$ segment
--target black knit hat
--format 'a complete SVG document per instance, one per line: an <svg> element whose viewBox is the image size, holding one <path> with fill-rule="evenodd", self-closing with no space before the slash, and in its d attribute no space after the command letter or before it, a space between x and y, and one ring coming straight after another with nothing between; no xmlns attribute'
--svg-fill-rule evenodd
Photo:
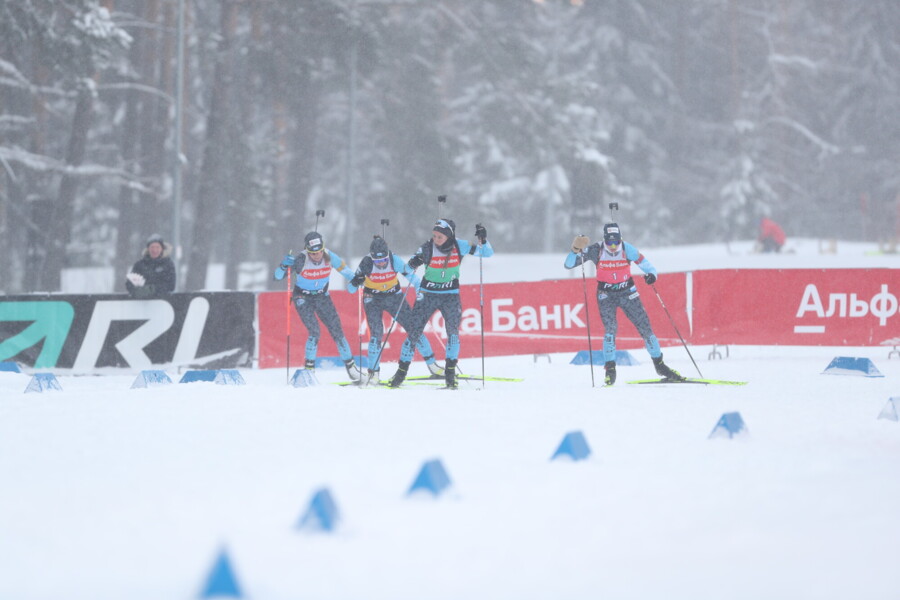
<svg viewBox="0 0 900 600"><path fill-rule="evenodd" d="M622 239L620 228L617 223L606 223L603 228L604 243L621 243Z"/></svg>
<svg viewBox="0 0 900 600"><path fill-rule="evenodd" d="M437 231L441 233L451 239L455 238L455 222L450 219L439 219L435 224L432 231Z"/></svg>
<svg viewBox="0 0 900 600"><path fill-rule="evenodd" d="M388 257L389 249L385 240L380 236L376 235L370 245L370 256L374 259L383 259Z"/></svg>
<svg viewBox="0 0 900 600"><path fill-rule="evenodd" d="M317 252L324 249L324 241L321 235L317 232L313 231L306 234L304 242L305 242L305 250L312 252Z"/></svg>

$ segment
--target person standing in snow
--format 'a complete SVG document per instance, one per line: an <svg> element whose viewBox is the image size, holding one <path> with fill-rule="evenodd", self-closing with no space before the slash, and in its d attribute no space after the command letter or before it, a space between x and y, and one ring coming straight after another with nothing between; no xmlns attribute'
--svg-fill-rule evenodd
<svg viewBox="0 0 900 600"><path fill-rule="evenodd" d="M322 321L336 345L350 377L356 382L359 378L359 372L342 329L341 321L328 291L330 277L332 270L336 270L349 281L353 278L353 272L340 256L325 248L323 237L318 232L312 231L305 236L304 249L296 256L287 254L273 274L276 280L283 280L288 268L293 266L295 277L292 299L295 308L307 330L308 336L305 348L305 369L314 370L320 330L318 319Z"/></svg>
<svg viewBox="0 0 900 600"><path fill-rule="evenodd" d="M361 285L364 295L364 307L371 334L368 346L368 356L370 360L367 376L363 378L366 385L378 383L380 378L380 350L384 328L382 319L383 313L387 313L392 317L396 316L396 322L408 330L412 313L398 278L399 273L404 275L417 292L421 283L420 279L404 261L390 251L387 242L380 236L376 235L370 245L369 254L362 259L353 278L348 285L347 291L354 294ZM425 335L420 335L416 347L425 360L430 372L436 376L444 376L444 369L436 362L430 343Z"/></svg>
<svg viewBox="0 0 900 600"><path fill-rule="evenodd" d="M620 307L639 332L653 361L657 374L668 380L677 381L686 379L664 363L659 343L654 333L631 274L631 262L637 264L645 274L643 279L650 286L658 279L656 268L634 246L622 240L620 229L617 223L606 223L603 228L604 242L591 244L587 236L579 235L574 238L571 251L566 258L564 264L567 269L572 269L587 261L594 262L597 267L597 297L599 310L604 329L603 351L606 385L613 385L616 379L616 355L617 312Z"/></svg>
<svg viewBox="0 0 900 600"><path fill-rule="evenodd" d="M461 263L465 256L470 255L487 258L493 255L493 248L486 238L487 234L486 228L479 224L475 226L476 245L455 236L456 225L452 219L439 219L433 227L431 240L425 242L408 261L408 265L414 271L418 266L425 265L425 270L407 330L407 337L402 346L398 369L388 384L392 387L399 387L405 378L416 347L428 320L435 311L440 311L444 319L448 340L444 373L446 386L450 388L457 388L456 369L460 347L459 330L462 312L459 290L459 279Z"/></svg>
<svg viewBox="0 0 900 600"><path fill-rule="evenodd" d="M171 245L167 244L159 234L153 234L147 240L141 258L135 263L126 277L126 289L132 298L142 299L157 298L174 291L176 283L176 273L174 263L170 256L171 252Z"/></svg>
<svg viewBox="0 0 900 600"><path fill-rule="evenodd" d="M786 236L784 231L779 224L767 217L760 218L759 233L757 240L757 251L764 253L779 253L786 242Z"/></svg>

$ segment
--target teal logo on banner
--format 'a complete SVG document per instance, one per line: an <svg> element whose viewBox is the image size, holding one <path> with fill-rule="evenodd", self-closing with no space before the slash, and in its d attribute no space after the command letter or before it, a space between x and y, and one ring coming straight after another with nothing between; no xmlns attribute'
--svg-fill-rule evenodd
<svg viewBox="0 0 900 600"><path fill-rule="evenodd" d="M43 345L34 363L34 368L46 368L56 366L73 321L75 312L71 304L67 302L43 301L39 302L0 302L0 322L30 322L31 324L17 334L0 343L0 361L10 359L43 341Z"/></svg>
<svg viewBox="0 0 900 600"><path fill-rule="evenodd" d="M89 372L95 368L114 367L146 370L160 364L201 365L207 368L232 368L251 364L255 343L254 316L256 295L246 292L172 294L164 299L133 300L121 295L70 295L49 297L7 296L0 299L0 361L12 360L36 368L71 368L81 372Z"/></svg>

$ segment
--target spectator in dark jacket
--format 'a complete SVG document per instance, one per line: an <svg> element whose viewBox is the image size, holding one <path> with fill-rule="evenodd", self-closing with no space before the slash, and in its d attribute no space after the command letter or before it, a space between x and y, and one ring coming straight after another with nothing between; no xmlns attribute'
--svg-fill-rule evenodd
<svg viewBox="0 0 900 600"><path fill-rule="evenodd" d="M171 246L163 241L162 237L158 234L153 234L147 240L141 259L136 262L126 277L126 289L133 298L145 299L150 298L158 298L174 291L176 282L176 276L174 264L170 256L171 252Z"/></svg>

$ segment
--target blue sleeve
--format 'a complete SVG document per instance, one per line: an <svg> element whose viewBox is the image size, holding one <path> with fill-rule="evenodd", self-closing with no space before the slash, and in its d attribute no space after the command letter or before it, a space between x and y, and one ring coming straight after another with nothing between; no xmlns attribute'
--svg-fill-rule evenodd
<svg viewBox="0 0 900 600"><path fill-rule="evenodd" d="M624 242L625 255L627 259L633 262L646 274L658 275L656 269L649 260L640 253L636 247L626 242Z"/></svg>
<svg viewBox="0 0 900 600"><path fill-rule="evenodd" d="M418 290L422 281L419 276L415 274L415 271L408 264L404 263L402 259L395 255L393 255L393 267L395 271L405 276L415 289Z"/></svg>
<svg viewBox="0 0 900 600"><path fill-rule="evenodd" d="M285 278L286 273L285 269L283 269L280 264L275 270L273 275L275 280L281 280Z"/></svg>
<svg viewBox="0 0 900 600"><path fill-rule="evenodd" d="M599 244L596 243L589 246L580 254L570 251L565 260L564 265L566 269L572 269L586 262L595 262L599 260Z"/></svg>
<svg viewBox="0 0 900 600"><path fill-rule="evenodd" d="M340 273L343 277L349 281L353 279L354 273L339 255L329 250L328 252L330 256L332 267Z"/></svg>
<svg viewBox="0 0 900 600"><path fill-rule="evenodd" d="M484 258L491 257L494 253L493 249L489 241L485 241L483 245L476 246L472 255ZM460 253L464 255L468 254L473 247L468 240L457 239L460 249Z"/></svg>

